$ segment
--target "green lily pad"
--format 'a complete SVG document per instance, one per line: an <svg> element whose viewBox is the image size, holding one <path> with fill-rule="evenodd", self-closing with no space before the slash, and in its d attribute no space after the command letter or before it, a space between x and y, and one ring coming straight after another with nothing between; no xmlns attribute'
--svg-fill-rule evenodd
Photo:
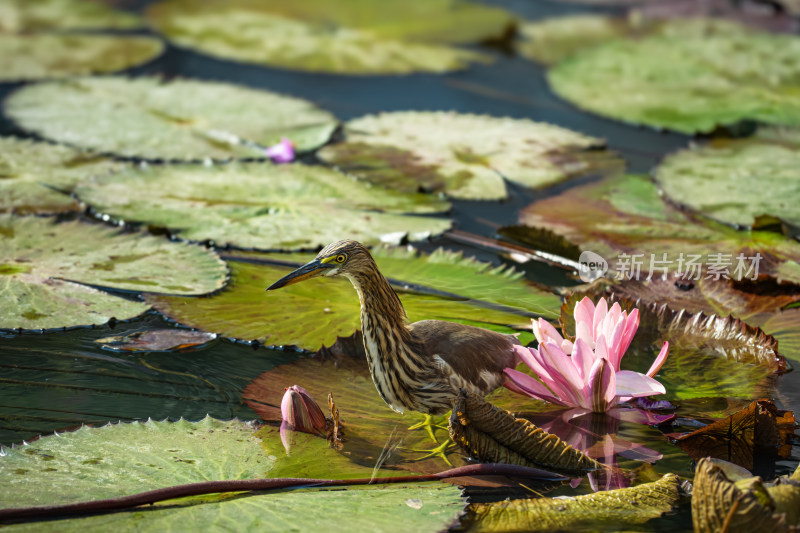
<svg viewBox="0 0 800 533"><path fill-rule="evenodd" d="M34 2L22 0L8 0L0 8L0 81L13 81L72 76L94 73L106 73L121 70L147 62L162 53L164 46L161 40L145 36L121 35L102 35L94 33L76 33L84 30L125 29L141 26L142 20L134 15L116 11L97 2L84 2L73 0L45 0ZM63 34L57 30L69 30Z"/></svg>
<svg viewBox="0 0 800 533"><path fill-rule="evenodd" d="M121 170L124 166L120 163L113 162L106 158L84 153L67 147L9 137L0 137L0 207L0 211L13 211L19 214L46 214L59 213L78 210L77 203L69 195L76 183L92 177L107 174Z"/></svg>
<svg viewBox="0 0 800 533"><path fill-rule="evenodd" d="M757 231L743 232L713 221L692 216L665 203L659 195L657 187L646 177L627 175L611 177L598 182L572 188L558 195L535 202L520 212L520 223L538 229L526 234L525 228L513 227L513 238L536 247L537 230L544 228L562 236L585 251L594 251L608 261L609 269L616 272L620 278L645 280L651 271L655 277L682 273L694 279L699 273L692 265L700 265L699 277L745 279L770 277L780 282L800 283L800 243L772 231Z"/></svg>
<svg viewBox="0 0 800 533"><path fill-rule="evenodd" d="M618 39L601 46L583 50L554 67L548 74L550 84L556 93L580 107L616 119L689 133L713 131L717 126L732 125L746 119L772 124L800 125L800 101L797 97L800 68L800 38L792 35L777 35L758 32L737 24L696 20L683 22L687 26L698 26L705 31L684 31L677 35L654 35L639 39Z"/></svg>
<svg viewBox="0 0 800 533"><path fill-rule="evenodd" d="M473 504L469 507L470 515L475 519L470 531L486 532L509 531L574 531L578 528L590 528L594 531L606 529L617 530L626 526L636 526L661 516L679 503L679 479L673 474L667 474L657 481L632 487L572 497L508 500L492 503Z"/></svg>
<svg viewBox="0 0 800 533"><path fill-rule="evenodd" d="M299 70L345 74L399 74L417 71L441 72L464 68L472 61L487 61L487 56L447 45L501 37L512 22L511 14L502 9L465 1L435 0L410 4L401 0L360 0L334 5L324 0L312 0L291 4L274 0L255 2L251 0L193 2L189 0L167 0L148 7L147 16L151 24L179 46L196 49L218 57Z"/></svg>
<svg viewBox="0 0 800 533"><path fill-rule="evenodd" d="M267 427L255 433L254 425L236 420L225 422L207 418L198 422L153 422L110 425L97 429L83 428L77 431L43 438L29 445L3 449L0 459L0 507L63 503L119 496L161 487L201 481L274 477L324 477L343 478L370 477L374 469L360 466L328 447L326 440L301 434L291 456L286 457L276 428ZM103 531L136 527L155 530L208 528L210 524L235 524L236 529L276 531L321 529L333 522L346 523L353 528L388 531L431 530L446 528L463 512L464 502L457 487L436 482L420 484L358 487L333 490L307 489L264 494L224 494L174 500L112 514L47 522L30 522L7 526L11 530ZM408 505L408 499L420 500L422 505Z"/></svg>
<svg viewBox="0 0 800 533"><path fill-rule="evenodd" d="M210 298L190 299L159 295L147 295L147 301L170 318L193 327L240 339L255 340L274 345L295 345L314 352L324 345L331 346L338 337L348 337L360 328L359 299L347 279L315 279L265 293L265 288L314 256L273 254L250 257L261 264L231 262L232 282L229 289ZM521 278L521 274L505 268L492 269L490 265L440 250L428 256L400 249L389 250L378 248L373 253L380 269L398 291L410 321L437 319L470 324L507 333L529 328L529 318L533 316L555 317L560 304L560 297L539 290ZM530 333L523 333L523 343L531 338Z"/></svg>
<svg viewBox="0 0 800 533"><path fill-rule="evenodd" d="M42 329L107 323L111 318L122 319L132 318L147 310L148 306L140 302L113 295L87 285L131 291L148 291L190 295L204 294L220 288L226 280L226 267L214 253L201 247L169 242L165 239L147 235L127 233L106 226L69 222L57 224L47 218L0 215L0 278L3 282L0 291L0 328Z"/></svg>
<svg viewBox="0 0 800 533"><path fill-rule="evenodd" d="M459 199L502 199L508 197L503 178L528 187L542 187L576 176L604 170L620 170L623 166L623 161L607 152L596 150L604 145L603 140L586 136L558 126L526 120L444 112L396 112L367 116L352 120L346 124L346 141L325 147L317 155L325 161L370 182L409 192L441 192Z"/></svg>
<svg viewBox="0 0 800 533"><path fill-rule="evenodd" d="M299 151L311 150L325 143L336 126L336 118L307 101L270 92L214 82L183 80L163 81L157 78L87 77L67 81L43 83L25 87L12 94L5 102L5 112L22 127L59 142L124 156L152 159L190 160L264 156L263 147L275 144L283 137L290 139Z"/></svg>
<svg viewBox="0 0 800 533"><path fill-rule="evenodd" d="M748 229L781 224L787 234L800 238L800 182L797 171L800 166L800 148L768 143L758 140L749 141L745 140L721 146L709 146L680 151L666 158L656 170L656 182L672 200L721 222Z"/></svg>
<svg viewBox="0 0 800 533"><path fill-rule="evenodd" d="M410 195L364 184L350 177L326 168L299 164L274 165L267 163L232 163L213 166L155 166L84 184L76 189L77 196L99 212L127 221L165 227L181 237L193 241L212 240L218 245L228 245L244 248L292 250L319 247L346 236L371 244L402 239L419 240L442 233L450 227L450 219L416 216L442 213L450 207L447 202L419 194Z"/></svg>
<svg viewBox="0 0 800 533"><path fill-rule="evenodd" d="M115 10L97 1L69 0L39 0L32 2L25 0L4 0L0 10L0 33L28 33L52 29L68 30L127 29L137 28L143 25L141 18L133 14Z"/></svg>

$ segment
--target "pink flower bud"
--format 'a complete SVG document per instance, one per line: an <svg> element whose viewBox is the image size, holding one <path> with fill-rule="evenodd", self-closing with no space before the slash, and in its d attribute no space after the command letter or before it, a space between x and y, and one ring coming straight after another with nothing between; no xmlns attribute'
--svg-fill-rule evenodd
<svg viewBox="0 0 800 533"><path fill-rule="evenodd" d="M287 163L293 161L295 157L294 149L294 145L288 138L282 138L280 142L270 147L265 150L265 155L271 159L275 163Z"/></svg>
<svg viewBox="0 0 800 533"><path fill-rule="evenodd" d="M326 430L326 419L320 407L309 394L306 390L299 386L294 385L286 389L281 403L282 421L280 429L281 438L288 455L290 444L289 431L298 431L318 435L324 435Z"/></svg>

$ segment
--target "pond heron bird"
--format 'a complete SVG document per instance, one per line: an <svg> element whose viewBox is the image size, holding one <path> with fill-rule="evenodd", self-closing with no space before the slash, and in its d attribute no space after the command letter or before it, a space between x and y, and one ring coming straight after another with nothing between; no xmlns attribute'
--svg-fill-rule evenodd
<svg viewBox="0 0 800 533"><path fill-rule="evenodd" d="M360 298L363 341L372 378L379 394L390 408L400 413L409 410L424 413L427 421L419 426L430 424L430 415L447 413L461 388L484 396L504 384L504 367L514 368L518 361L513 345L520 344L516 337L467 325L437 320L426 320L409 323L401 301L380 271L367 248L354 240L342 240L326 246L315 259L272 284L267 291L319 276L344 276L351 281Z"/></svg>

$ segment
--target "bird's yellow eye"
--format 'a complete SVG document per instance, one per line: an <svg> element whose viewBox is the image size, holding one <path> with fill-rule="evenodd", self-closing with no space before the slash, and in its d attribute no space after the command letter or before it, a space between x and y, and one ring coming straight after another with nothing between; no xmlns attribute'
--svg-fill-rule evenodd
<svg viewBox="0 0 800 533"><path fill-rule="evenodd" d="M346 261L347 257L347 256L343 254L340 254L336 256L335 261L340 264L344 263Z"/></svg>

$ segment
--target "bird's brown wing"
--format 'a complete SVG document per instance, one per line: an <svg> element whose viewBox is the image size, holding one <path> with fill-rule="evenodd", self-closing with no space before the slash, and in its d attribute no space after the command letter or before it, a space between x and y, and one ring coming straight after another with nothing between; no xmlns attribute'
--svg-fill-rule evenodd
<svg viewBox="0 0 800 533"><path fill-rule="evenodd" d="M519 361L512 346L521 344L516 337L468 325L436 320L425 320L411 324L409 328L415 338L423 347L425 354L430 357L438 356L451 367L453 371L472 383L478 384L482 381L487 372L493 375L501 375L505 367L514 368Z"/></svg>

